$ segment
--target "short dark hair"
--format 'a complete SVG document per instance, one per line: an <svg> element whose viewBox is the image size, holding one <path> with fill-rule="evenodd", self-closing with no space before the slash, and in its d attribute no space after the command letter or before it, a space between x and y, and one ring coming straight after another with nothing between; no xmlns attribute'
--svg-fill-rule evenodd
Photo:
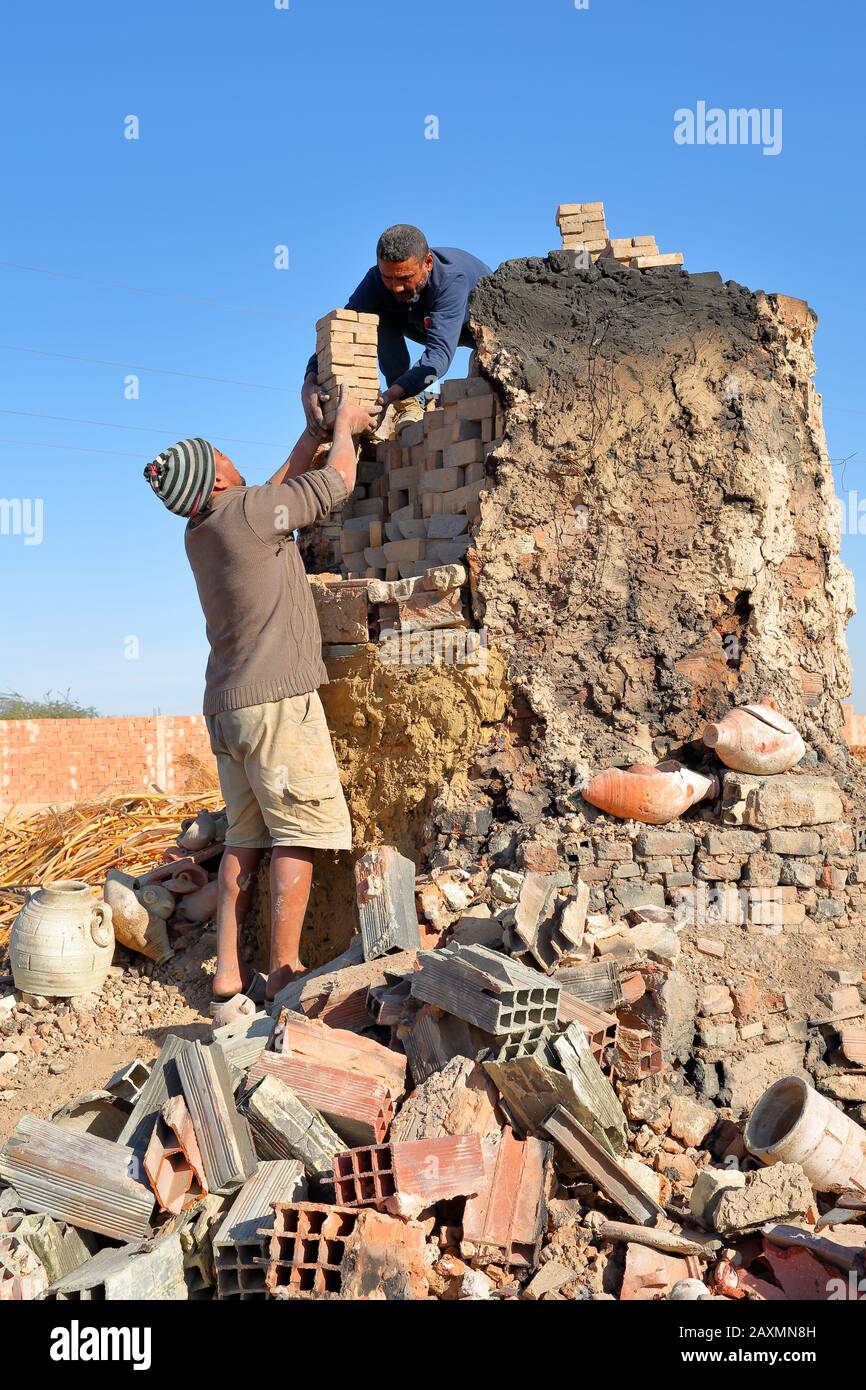
<svg viewBox="0 0 866 1390"><path fill-rule="evenodd" d="M418 228L409 224L396 224L386 229L379 238L376 251L377 259L389 262L400 262L411 259L423 262L429 251L428 242L423 232Z"/></svg>

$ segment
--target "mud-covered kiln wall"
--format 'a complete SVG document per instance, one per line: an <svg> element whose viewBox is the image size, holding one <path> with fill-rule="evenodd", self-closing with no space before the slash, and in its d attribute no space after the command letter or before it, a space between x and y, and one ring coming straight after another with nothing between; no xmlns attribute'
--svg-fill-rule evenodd
<svg viewBox="0 0 866 1390"><path fill-rule="evenodd" d="M691 276L677 269L641 272L609 263L575 271L570 254L553 252L548 259L511 261L480 283L471 304L481 366L506 405L506 438L487 467L493 473L470 555L476 605L492 646L507 653L509 678L525 693L543 731L538 751L541 767L552 773L662 758L734 704L772 695L811 745L806 761L845 764L841 705L851 682L844 632L853 607L851 578L839 561L839 529L818 397L812 383L814 314L802 301L750 292L715 275Z"/></svg>

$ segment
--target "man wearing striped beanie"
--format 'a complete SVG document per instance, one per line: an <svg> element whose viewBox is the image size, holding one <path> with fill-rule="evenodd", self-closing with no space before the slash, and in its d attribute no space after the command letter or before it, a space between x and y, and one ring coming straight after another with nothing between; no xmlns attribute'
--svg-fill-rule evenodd
<svg viewBox="0 0 866 1390"><path fill-rule="evenodd" d="M164 451L143 470L147 482L170 511L186 518L185 545L206 620L210 654L207 667L204 712L228 814L228 829L220 868L217 919L217 972L212 986L215 1000L224 1000L252 986L253 972L239 960L239 934L250 905L257 867L265 849L270 849L272 924L267 997L271 998L305 969L300 959L300 937L310 892L314 849L350 850L353 832L318 688L327 682L317 611L294 537L295 530L318 523L354 489L357 457L354 436L376 427L375 419L345 398L338 409L331 447L321 467L318 440L306 429L286 462L264 486L248 486L231 461L205 439L184 439Z"/></svg>
<svg viewBox="0 0 866 1390"><path fill-rule="evenodd" d="M192 517L206 507L213 493L216 475L215 450L209 442L198 438L182 440L167 449L145 468L145 478L169 510L181 516Z"/></svg>

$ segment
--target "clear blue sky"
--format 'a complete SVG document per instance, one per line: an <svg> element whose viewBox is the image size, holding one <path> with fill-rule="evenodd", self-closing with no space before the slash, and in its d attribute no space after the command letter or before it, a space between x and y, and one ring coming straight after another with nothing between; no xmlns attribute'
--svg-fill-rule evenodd
<svg viewBox="0 0 866 1390"><path fill-rule="evenodd" d="M0 52L0 133L3 186L0 261L0 498L44 498L43 544L1 535L0 685L33 696L64 689L104 713L198 712L206 653L201 615L183 553L182 524L157 505L140 476L145 461L178 436L204 434L230 454L253 483L280 464L303 423L297 394L316 318L343 300L371 263L377 233L394 220L420 223L433 243L465 246L493 264L558 245L553 213L559 202L604 199L614 235L653 232L663 249L683 249L688 268L807 298L821 317L816 343L831 458L848 457L844 483L866 500L866 405L861 391L864 325L864 9L851 1L817 6L797 0L733 0L721 5L595 0L579 11L572 0L440 0L434 5L301 0L150 0L144 4L42 2L6 8ZM679 146L673 140L674 110L707 106L782 108L783 150L768 157L756 146ZM858 709L866 710L866 614L849 628ZM866 535L845 540L844 557L866 596ZM124 399L124 377L138 367L140 371L140 399ZM274 270L274 246L288 246L290 269ZM139 117L140 139L124 139L124 119ZM439 140L425 139L425 118L439 117ZM138 660L125 659L130 636L140 643Z"/></svg>

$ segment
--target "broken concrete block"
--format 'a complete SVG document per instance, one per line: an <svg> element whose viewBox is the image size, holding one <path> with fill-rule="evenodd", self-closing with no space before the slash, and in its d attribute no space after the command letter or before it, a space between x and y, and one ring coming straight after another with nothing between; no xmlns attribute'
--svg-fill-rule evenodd
<svg viewBox="0 0 866 1390"><path fill-rule="evenodd" d="M800 775L791 773L774 776L761 777L728 771L723 776L722 815L726 823L770 830L789 827L797 828L837 821L843 816L843 804L837 784L830 779L804 774Z"/></svg>
<svg viewBox="0 0 866 1390"><path fill-rule="evenodd" d="M692 1148L700 1147L717 1122L718 1116L716 1111L700 1105L685 1096L673 1094L670 1100L670 1133L676 1138L681 1139L686 1146Z"/></svg>
<svg viewBox="0 0 866 1390"><path fill-rule="evenodd" d="M435 1005L498 1038L507 1039L556 1023L560 988L558 984L542 978L537 971L484 947L454 945L439 950L419 953L419 968L412 978L413 997Z"/></svg>
<svg viewBox="0 0 866 1390"><path fill-rule="evenodd" d="M456 1056L420 1084L403 1103L392 1124L389 1137L391 1143L461 1134L477 1134L481 1137L499 1133L500 1126L496 1118L497 1092L480 1066L466 1057Z"/></svg>
<svg viewBox="0 0 866 1390"><path fill-rule="evenodd" d="M379 1144L385 1137L394 1114L394 1094L382 1081L346 1068L321 1064L311 1057L264 1052L249 1071L248 1079L250 1086L270 1074L281 1080L314 1110L320 1114L347 1145Z"/></svg>
<svg viewBox="0 0 866 1390"><path fill-rule="evenodd" d="M347 1147L319 1114L276 1075L265 1075L261 1081L245 1094L241 1103L253 1133L257 1153L260 1158L272 1160L296 1160L301 1162L306 1173L313 1179L321 1180L331 1174L335 1154Z"/></svg>
<svg viewBox="0 0 866 1390"><path fill-rule="evenodd" d="M256 1170L257 1160L246 1120L236 1110L231 1079L225 1059L218 1049L191 1041L177 1056L177 1068L183 1093L200 1148L208 1190L220 1194L227 1193L242 1185Z"/></svg>
<svg viewBox="0 0 866 1390"><path fill-rule="evenodd" d="M730 1187L721 1194L713 1213L713 1226L721 1235L758 1228L767 1222L784 1220L794 1216L804 1216L813 1205L814 1199L811 1186L802 1168L795 1164L780 1163L746 1174L743 1187Z"/></svg>
<svg viewBox="0 0 866 1390"><path fill-rule="evenodd" d="M401 1217L415 1217L439 1201L476 1194L484 1181L481 1141L477 1135L459 1135L354 1149L335 1155L334 1166L335 1197L338 1204L346 1206L371 1205L382 1211Z"/></svg>
<svg viewBox="0 0 866 1390"><path fill-rule="evenodd" d="M179 1235L174 1233L159 1238L115 1248L105 1248L74 1272L64 1276L49 1288L47 1298L60 1301L85 1299L111 1301L187 1301L189 1292L184 1276L183 1252Z"/></svg>
<svg viewBox="0 0 866 1390"><path fill-rule="evenodd" d="M150 1219L154 1205L153 1193L147 1184L131 1176L136 1169L134 1152L125 1145L86 1134L77 1134L31 1116L23 1116L0 1153L0 1179L14 1188L27 1211L43 1212L60 1221L119 1240L140 1239L150 1234Z"/></svg>
<svg viewBox="0 0 866 1390"><path fill-rule="evenodd" d="M467 1200L463 1220L463 1240L474 1248L481 1261L513 1267L534 1267L537 1263L545 1221L545 1176L552 1146L536 1138L517 1139L507 1126L497 1140L487 1140L482 1144L484 1159L484 1180L481 1191Z"/></svg>
<svg viewBox="0 0 866 1390"><path fill-rule="evenodd" d="M241 1188L213 1239L213 1248L218 1298L263 1299L267 1294L265 1279L269 1241L274 1221L274 1202L302 1202L308 1194L303 1165L295 1159L262 1162L257 1172Z"/></svg>

